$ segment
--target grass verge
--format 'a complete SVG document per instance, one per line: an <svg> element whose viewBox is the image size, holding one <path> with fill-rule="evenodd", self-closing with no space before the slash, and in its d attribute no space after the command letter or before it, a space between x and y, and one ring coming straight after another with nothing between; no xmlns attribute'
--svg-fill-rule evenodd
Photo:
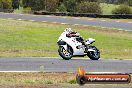
<svg viewBox="0 0 132 88"><path fill-rule="evenodd" d="M71 73L45 73L42 72L38 73L0 73L0 77L1 81L0 79L0 84L4 84L2 85L9 84L76 84L75 79L75 75Z"/></svg>
<svg viewBox="0 0 132 88"><path fill-rule="evenodd" d="M84 38L87 38L91 37L96 39L95 45L100 49L102 58L121 59L132 59L132 54L131 56L132 50L132 32L121 31L117 30L103 28L95 27L73 26L75 25L65 25L49 23L41 22L21 21L14 20L10 19L0 19L0 56L3 57L58 57L58 53L57 51L58 47L56 43L58 38L65 28L69 27L74 29L74 30L79 32Z"/></svg>
<svg viewBox="0 0 132 88"><path fill-rule="evenodd" d="M51 85L66 86L77 86L78 84L76 82L76 74L74 73L43 73L39 72L41 73L0 73L0 80L1 78L0 83L2 85L38 85L36 86L43 85ZM128 84L87 84L84 86L132 86L132 82Z"/></svg>

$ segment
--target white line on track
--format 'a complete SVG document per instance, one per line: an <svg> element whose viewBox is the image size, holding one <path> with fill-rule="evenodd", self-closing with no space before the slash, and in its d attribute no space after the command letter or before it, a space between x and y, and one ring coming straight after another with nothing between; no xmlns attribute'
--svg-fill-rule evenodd
<svg viewBox="0 0 132 88"><path fill-rule="evenodd" d="M68 18L66 17L61 17L64 18Z"/></svg>
<svg viewBox="0 0 132 88"><path fill-rule="evenodd" d="M46 16L44 17L53 17L48 15Z"/></svg>
<svg viewBox="0 0 132 88"><path fill-rule="evenodd" d="M16 19L20 21L23 19Z"/></svg>
<svg viewBox="0 0 132 88"><path fill-rule="evenodd" d="M0 71L0 73L38 73L42 71L40 71ZM87 72L85 73L94 74L117 74L121 72ZM74 73L75 72L71 72L69 73ZM62 73L64 72L59 72ZM44 72L46 72L45 70ZM66 72L68 73L70 72Z"/></svg>
<svg viewBox="0 0 132 88"><path fill-rule="evenodd" d="M87 73L94 74L117 74L121 72L89 72Z"/></svg>
<svg viewBox="0 0 132 88"><path fill-rule="evenodd" d="M80 25L78 24L73 24L76 25Z"/></svg>
<svg viewBox="0 0 132 88"><path fill-rule="evenodd" d="M120 30L124 30L122 29L117 29Z"/></svg>
<svg viewBox="0 0 132 88"><path fill-rule="evenodd" d="M115 22L119 22L121 21L117 21Z"/></svg>
<svg viewBox="0 0 132 88"><path fill-rule="evenodd" d="M0 73L9 73L7 72L14 73L20 73L27 72L25 73L34 72L41 72L39 71L0 71Z"/></svg>
<svg viewBox="0 0 132 88"><path fill-rule="evenodd" d="M69 23L62 23L60 24L64 24L64 25Z"/></svg>
<svg viewBox="0 0 132 88"><path fill-rule="evenodd" d="M21 15L25 15L23 14L18 14Z"/></svg>
<svg viewBox="0 0 132 88"><path fill-rule="evenodd" d="M38 16L36 15L31 15L34 16Z"/></svg>
<svg viewBox="0 0 132 88"><path fill-rule="evenodd" d="M31 21L36 21L34 20L28 20Z"/></svg>
<svg viewBox="0 0 132 88"><path fill-rule="evenodd" d="M79 18L73 18L76 19L81 19Z"/></svg>
<svg viewBox="0 0 132 88"><path fill-rule="evenodd" d="M90 20L94 20L92 19L87 19Z"/></svg>
<svg viewBox="0 0 132 88"><path fill-rule="evenodd" d="M132 22L128 22L128 23L132 23Z"/></svg>
<svg viewBox="0 0 132 88"><path fill-rule="evenodd" d="M100 20L104 22L105 21L107 20Z"/></svg>
<svg viewBox="0 0 132 88"><path fill-rule="evenodd" d="M81 25L85 27L90 26L88 25Z"/></svg>
<svg viewBox="0 0 132 88"><path fill-rule="evenodd" d="M51 22L54 23L58 23L56 22Z"/></svg>
<svg viewBox="0 0 132 88"><path fill-rule="evenodd" d="M44 22L48 22L46 21L41 21Z"/></svg>

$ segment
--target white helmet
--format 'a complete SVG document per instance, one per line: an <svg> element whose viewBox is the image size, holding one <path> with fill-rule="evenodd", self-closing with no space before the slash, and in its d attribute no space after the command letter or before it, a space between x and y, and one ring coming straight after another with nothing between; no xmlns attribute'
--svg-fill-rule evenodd
<svg viewBox="0 0 132 88"><path fill-rule="evenodd" d="M68 32L73 32L71 28L67 28L63 31Z"/></svg>

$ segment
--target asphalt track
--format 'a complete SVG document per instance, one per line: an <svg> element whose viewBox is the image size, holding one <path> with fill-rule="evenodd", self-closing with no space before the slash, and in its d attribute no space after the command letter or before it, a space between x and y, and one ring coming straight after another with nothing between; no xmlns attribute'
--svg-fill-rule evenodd
<svg viewBox="0 0 132 88"><path fill-rule="evenodd" d="M126 73L132 73L132 60L107 60L101 59L97 61L93 61L89 59L73 59L68 61L64 60L63 60L60 58L39 58L35 57L37 58L28 57L22 58L24 57L13 57L15 58L11 57L9 58L3 57L1 57L0 60L0 71L3 72L3 71L7 72L14 71L12 72L19 71L28 71L26 72L31 71L36 71L53 72L76 72L79 67L81 66L88 72L109 72Z"/></svg>
<svg viewBox="0 0 132 88"><path fill-rule="evenodd" d="M77 18L71 18L61 17L53 16L37 15L28 15L20 14L4 13L0 13L0 18L11 18L21 20L27 20L36 21L51 22L57 23L68 24L78 25L91 26L101 27L110 28L118 29L123 30L132 31L132 22L122 22L118 21L114 20L116 21L101 20L94 20L88 19L88 20Z"/></svg>

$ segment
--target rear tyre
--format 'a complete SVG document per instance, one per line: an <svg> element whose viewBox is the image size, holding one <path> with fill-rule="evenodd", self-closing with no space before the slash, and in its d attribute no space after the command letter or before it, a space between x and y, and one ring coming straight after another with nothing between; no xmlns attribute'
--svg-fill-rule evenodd
<svg viewBox="0 0 132 88"><path fill-rule="evenodd" d="M58 51L60 56L65 60L70 60L72 58L73 54L71 47L69 46L67 50L65 50L63 46L59 46L59 47Z"/></svg>
<svg viewBox="0 0 132 88"><path fill-rule="evenodd" d="M93 51L88 52L87 55L91 60L98 60L100 57L100 53L99 49L98 49L94 46L90 46L91 49L95 50L95 52Z"/></svg>

